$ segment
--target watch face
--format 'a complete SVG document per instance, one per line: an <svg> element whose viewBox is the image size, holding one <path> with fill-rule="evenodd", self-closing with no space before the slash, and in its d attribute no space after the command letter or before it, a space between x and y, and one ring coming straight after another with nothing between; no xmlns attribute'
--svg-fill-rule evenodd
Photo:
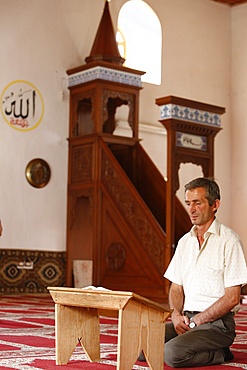
<svg viewBox="0 0 247 370"><path fill-rule="evenodd" d="M196 325L194 321L191 321L189 325L189 326L191 329L195 327Z"/></svg>

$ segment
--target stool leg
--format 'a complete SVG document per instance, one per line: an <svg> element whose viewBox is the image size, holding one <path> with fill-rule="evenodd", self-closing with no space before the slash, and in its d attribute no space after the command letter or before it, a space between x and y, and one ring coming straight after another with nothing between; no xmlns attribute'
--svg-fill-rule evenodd
<svg viewBox="0 0 247 370"><path fill-rule="evenodd" d="M79 342L91 361L100 361L100 329L99 318L97 314L97 309L88 309L80 307L66 306L55 304L56 326L56 364L58 365L67 364L76 346Z"/></svg>
<svg viewBox="0 0 247 370"><path fill-rule="evenodd" d="M143 350L151 370L164 370L164 336L165 332L164 313L135 301L129 301L123 310L119 311L118 343L117 370L131 370L141 351Z"/></svg>

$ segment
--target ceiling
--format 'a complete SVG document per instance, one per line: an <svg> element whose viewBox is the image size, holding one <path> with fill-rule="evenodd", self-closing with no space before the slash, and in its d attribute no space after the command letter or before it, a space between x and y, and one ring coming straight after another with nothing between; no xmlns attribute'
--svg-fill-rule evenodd
<svg viewBox="0 0 247 370"><path fill-rule="evenodd" d="M213 1L224 4L230 6L234 6L239 5L245 3L247 3L247 0L211 0Z"/></svg>

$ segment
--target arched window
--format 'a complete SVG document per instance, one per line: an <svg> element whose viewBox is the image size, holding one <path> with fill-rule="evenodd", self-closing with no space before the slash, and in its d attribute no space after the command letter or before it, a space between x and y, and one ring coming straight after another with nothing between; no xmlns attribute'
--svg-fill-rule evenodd
<svg viewBox="0 0 247 370"><path fill-rule="evenodd" d="M142 0L128 0L122 7L119 13L118 22L118 28L117 41L119 44L119 49L121 56L125 58L124 66L146 72L142 77L142 81L152 83L157 85L161 83L161 69L162 35L160 22L156 14L149 5Z"/></svg>

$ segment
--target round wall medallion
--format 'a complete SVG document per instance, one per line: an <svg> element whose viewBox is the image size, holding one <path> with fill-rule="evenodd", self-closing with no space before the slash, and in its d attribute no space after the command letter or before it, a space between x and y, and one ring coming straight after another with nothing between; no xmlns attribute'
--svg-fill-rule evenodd
<svg viewBox="0 0 247 370"><path fill-rule="evenodd" d="M47 185L50 179L51 173L50 168L48 164L45 160L38 158L31 160L26 167L26 171L25 172L26 178L30 185L31 185L36 188L41 188Z"/></svg>
<svg viewBox="0 0 247 370"><path fill-rule="evenodd" d="M0 111L5 121L13 128L19 131L29 131L35 129L41 122L43 118L44 114L44 101L42 96L39 90L31 83L27 81L23 80L15 80L6 86L1 94L0 107Z"/></svg>
<svg viewBox="0 0 247 370"><path fill-rule="evenodd" d="M119 271L124 266L126 258L126 255L124 246L120 243L114 243L110 245L107 251L107 257L106 255L108 265L111 270Z"/></svg>

